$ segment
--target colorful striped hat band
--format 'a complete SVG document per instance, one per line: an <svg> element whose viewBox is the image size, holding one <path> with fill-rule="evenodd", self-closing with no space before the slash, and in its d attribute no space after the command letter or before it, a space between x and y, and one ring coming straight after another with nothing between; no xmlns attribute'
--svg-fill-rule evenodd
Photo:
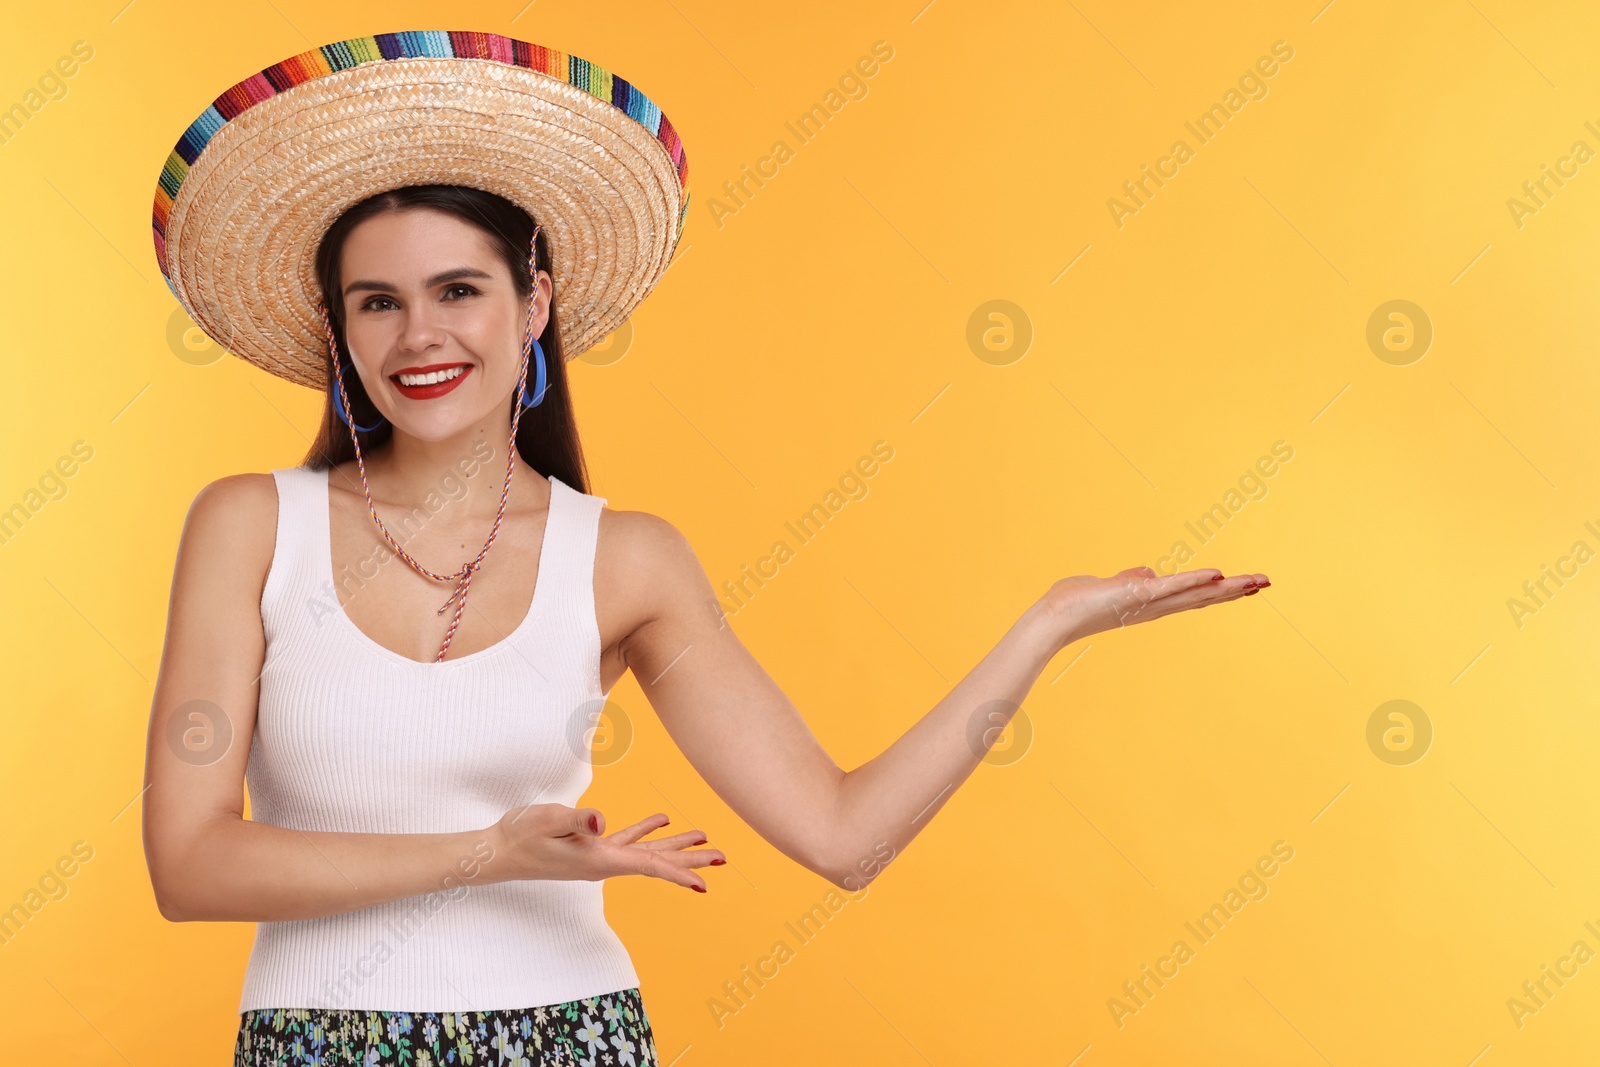
<svg viewBox="0 0 1600 1067"><path fill-rule="evenodd" d="M329 386L328 348L318 308L321 292L314 261L321 238L344 210L382 191L414 185L455 184L493 192L525 209L545 235L565 358L580 355L618 327L663 277L683 232L689 199L684 147L661 109L629 82L577 56L495 34L457 31L420 31L376 35L332 43L277 63L228 88L186 129L161 171L154 202L153 227L157 261L175 296L198 325L223 348L281 377L321 390Z"/></svg>

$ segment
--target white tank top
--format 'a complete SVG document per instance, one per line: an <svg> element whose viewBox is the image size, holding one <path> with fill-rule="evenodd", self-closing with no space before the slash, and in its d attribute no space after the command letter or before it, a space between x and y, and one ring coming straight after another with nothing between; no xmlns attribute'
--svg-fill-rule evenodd
<svg viewBox="0 0 1600 1067"><path fill-rule="evenodd" d="M275 551L260 602L266 645L257 719L246 772L252 820L304 830L379 833L446 833L485 829L517 805L554 802L576 807L592 776L588 737L604 699L599 672L602 647L594 608L593 573L599 516L606 499L582 493L550 475L550 504L531 608L514 631L489 648L436 663L411 660L376 643L356 627L336 598L331 552L329 474L300 467L273 471L279 502ZM530 1008L632 988L639 983L629 955L604 918L601 881L531 880L449 888L328 917L258 923L239 1010L290 1008L411 1011L480 1011ZM360 582L353 567L344 578L348 590ZM453 586L440 582L441 604Z"/></svg>

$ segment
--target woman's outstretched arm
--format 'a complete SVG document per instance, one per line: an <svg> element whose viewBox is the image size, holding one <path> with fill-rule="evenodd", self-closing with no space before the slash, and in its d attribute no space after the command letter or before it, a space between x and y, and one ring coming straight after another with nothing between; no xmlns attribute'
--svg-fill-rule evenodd
<svg viewBox="0 0 1600 1067"><path fill-rule="evenodd" d="M881 754L848 773L822 749L798 711L723 620L710 582L688 543L671 523L639 512L614 525L629 569L638 568L649 617L623 643L623 655L670 734L697 770L740 817L786 855L843 888L858 889L909 843L975 769L1054 655L1070 643L1090 634L1248 595L1267 581L1263 574L1225 578L1210 568L1161 578L1148 568L1133 568L1110 578L1084 576L1062 579L1026 610L988 654L938 703Z"/></svg>

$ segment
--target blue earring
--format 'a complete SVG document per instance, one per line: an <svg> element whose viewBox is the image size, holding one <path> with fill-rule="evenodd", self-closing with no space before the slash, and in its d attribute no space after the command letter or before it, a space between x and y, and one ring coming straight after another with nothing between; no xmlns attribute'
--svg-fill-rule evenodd
<svg viewBox="0 0 1600 1067"><path fill-rule="evenodd" d="M538 406L543 401L547 386L547 378L545 358L542 347L536 337L531 342L532 359L535 364L535 399L531 400L527 396L525 379L519 388L519 401L523 410Z"/></svg>
<svg viewBox="0 0 1600 1067"><path fill-rule="evenodd" d="M335 398L334 408L339 418L347 427L351 426L350 420L345 416L344 406L347 400L347 395L344 389L341 377L336 379ZM379 413L377 422L371 426L355 426L354 429L363 432L370 432L384 425L387 420ZM353 363L340 366L341 372L354 373Z"/></svg>

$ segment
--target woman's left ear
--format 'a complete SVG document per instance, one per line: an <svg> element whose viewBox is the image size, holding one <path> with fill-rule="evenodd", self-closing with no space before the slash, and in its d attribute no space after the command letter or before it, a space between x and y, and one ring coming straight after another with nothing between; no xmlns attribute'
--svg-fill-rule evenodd
<svg viewBox="0 0 1600 1067"><path fill-rule="evenodd" d="M540 302L542 297L553 289L553 283L545 272L540 271L535 280L535 284L530 297L534 302L536 314L540 312ZM546 298L543 305L546 313L550 302ZM546 281L544 287L538 284L540 277Z"/></svg>

